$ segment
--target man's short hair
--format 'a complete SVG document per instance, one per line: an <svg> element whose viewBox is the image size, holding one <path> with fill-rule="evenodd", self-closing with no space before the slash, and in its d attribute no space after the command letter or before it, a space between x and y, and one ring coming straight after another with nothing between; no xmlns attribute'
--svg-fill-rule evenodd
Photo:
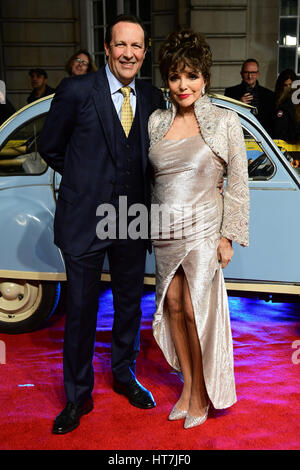
<svg viewBox="0 0 300 470"><path fill-rule="evenodd" d="M34 73L38 76L42 76L43 75L47 80L48 76L47 73L44 69L38 68L34 68L36 69L31 69L29 72L29 76L30 74L31 78Z"/></svg>
<svg viewBox="0 0 300 470"><path fill-rule="evenodd" d="M257 60L252 58L248 58L250 59L245 60L242 65L241 71L243 71L244 67L247 63L253 63L253 62L257 64L258 71L259 69L259 64Z"/></svg>
<svg viewBox="0 0 300 470"><path fill-rule="evenodd" d="M105 41L106 44L109 48L112 37L112 29L117 23L122 22L126 22L140 25L144 32L144 36L145 48L147 48L148 44L148 35L146 30L141 19L138 16L122 14L117 16L111 24L106 28Z"/></svg>

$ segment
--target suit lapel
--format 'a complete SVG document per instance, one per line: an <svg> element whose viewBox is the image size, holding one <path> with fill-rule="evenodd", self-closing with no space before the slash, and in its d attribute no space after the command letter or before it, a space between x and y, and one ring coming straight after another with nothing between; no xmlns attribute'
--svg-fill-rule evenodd
<svg viewBox="0 0 300 470"><path fill-rule="evenodd" d="M94 102L97 113L107 144L107 146L111 154L112 159L116 164L115 149L115 141L113 121L112 116L114 111L113 104L111 99L110 90L104 67L102 67L95 75L95 80L92 92ZM148 132L148 127L149 107L150 99L148 90L144 88L140 80L136 79L137 106L136 111L138 115L140 123L140 135L143 171L145 171L148 163L148 149L149 145Z"/></svg>
<svg viewBox="0 0 300 470"><path fill-rule="evenodd" d="M107 146L111 154L113 160L116 162L115 156L114 133L112 114L113 110L113 104L111 98L110 90L105 71L105 68L103 67L96 73L94 86L92 92L92 94L98 117L99 117L100 123L103 129L104 136L106 140Z"/></svg>
<svg viewBox="0 0 300 470"><path fill-rule="evenodd" d="M148 149L149 145L148 132L149 103L149 98L146 93L146 89L144 91L140 81L136 79L137 106L137 112L139 113L140 129L140 136L142 156L142 161L143 171L145 172L148 162Z"/></svg>

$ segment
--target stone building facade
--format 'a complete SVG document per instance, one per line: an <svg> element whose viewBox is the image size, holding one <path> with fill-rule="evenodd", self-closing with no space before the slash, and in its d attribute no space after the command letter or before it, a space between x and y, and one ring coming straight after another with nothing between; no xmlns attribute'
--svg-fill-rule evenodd
<svg viewBox="0 0 300 470"><path fill-rule="evenodd" d="M240 66L247 57L255 57L260 62L260 84L273 89L278 72L278 49L280 10L280 1L274 0L110 0L0 0L1 27L0 36L0 78L6 82L8 96L17 109L26 104L26 99L31 90L28 72L31 68L40 67L47 70L49 86L55 87L66 74L64 67L67 60L78 48L85 47L92 53L99 67L105 62L103 43L105 28L111 17L122 12L138 14L145 22L151 38L151 46L141 76L161 87L161 82L157 61L159 47L165 37L169 32L182 27L192 28L203 33L211 46L213 54L212 81L212 91L222 93L225 87L240 83Z"/></svg>

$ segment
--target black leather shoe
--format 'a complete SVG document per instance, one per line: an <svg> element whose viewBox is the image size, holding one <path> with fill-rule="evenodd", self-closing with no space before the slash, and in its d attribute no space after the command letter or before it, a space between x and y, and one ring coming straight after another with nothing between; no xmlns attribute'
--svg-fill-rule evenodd
<svg viewBox="0 0 300 470"><path fill-rule="evenodd" d="M66 406L62 412L57 416L54 422L52 433L57 434L65 434L73 430L79 426L81 416L89 413L93 408L93 402L92 398L88 398L83 404L79 404L68 402Z"/></svg>
<svg viewBox="0 0 300 470"><path fill-rule="evenodd" d="M148 409L152 408L156 406L156 404L151 393L139 383L137 379L135 378L128 383L124 384L115 379L114 382L114 392L124 395L128 398L130 403L134 406L144 409Z"/></svg>

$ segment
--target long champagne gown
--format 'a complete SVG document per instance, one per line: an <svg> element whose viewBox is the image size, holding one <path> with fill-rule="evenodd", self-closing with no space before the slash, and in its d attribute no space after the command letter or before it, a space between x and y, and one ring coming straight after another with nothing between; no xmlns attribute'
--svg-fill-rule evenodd
<svg viewBox="0 0 300 470"><path fill-rule="evenodd" d="M215 409L226 408L236 402L232 339L227 294L222 270L217 258L217 249L220 238L220 230L223 212L223 198L216 186L224 170L223 161L212 152L199 133L198 135L179 140L162 139L151 148L149 157L154 169L155 179L152 202L152 234L156 260L156 310L153 323L154 336L166 359L173 368L180 371L180 366L170 331L169 316L165 302L166 292L177 269L181 264L188 282L203 359L203 372L208 395ZM153 215L160 208L161 212L160 219Z"/></svg>

